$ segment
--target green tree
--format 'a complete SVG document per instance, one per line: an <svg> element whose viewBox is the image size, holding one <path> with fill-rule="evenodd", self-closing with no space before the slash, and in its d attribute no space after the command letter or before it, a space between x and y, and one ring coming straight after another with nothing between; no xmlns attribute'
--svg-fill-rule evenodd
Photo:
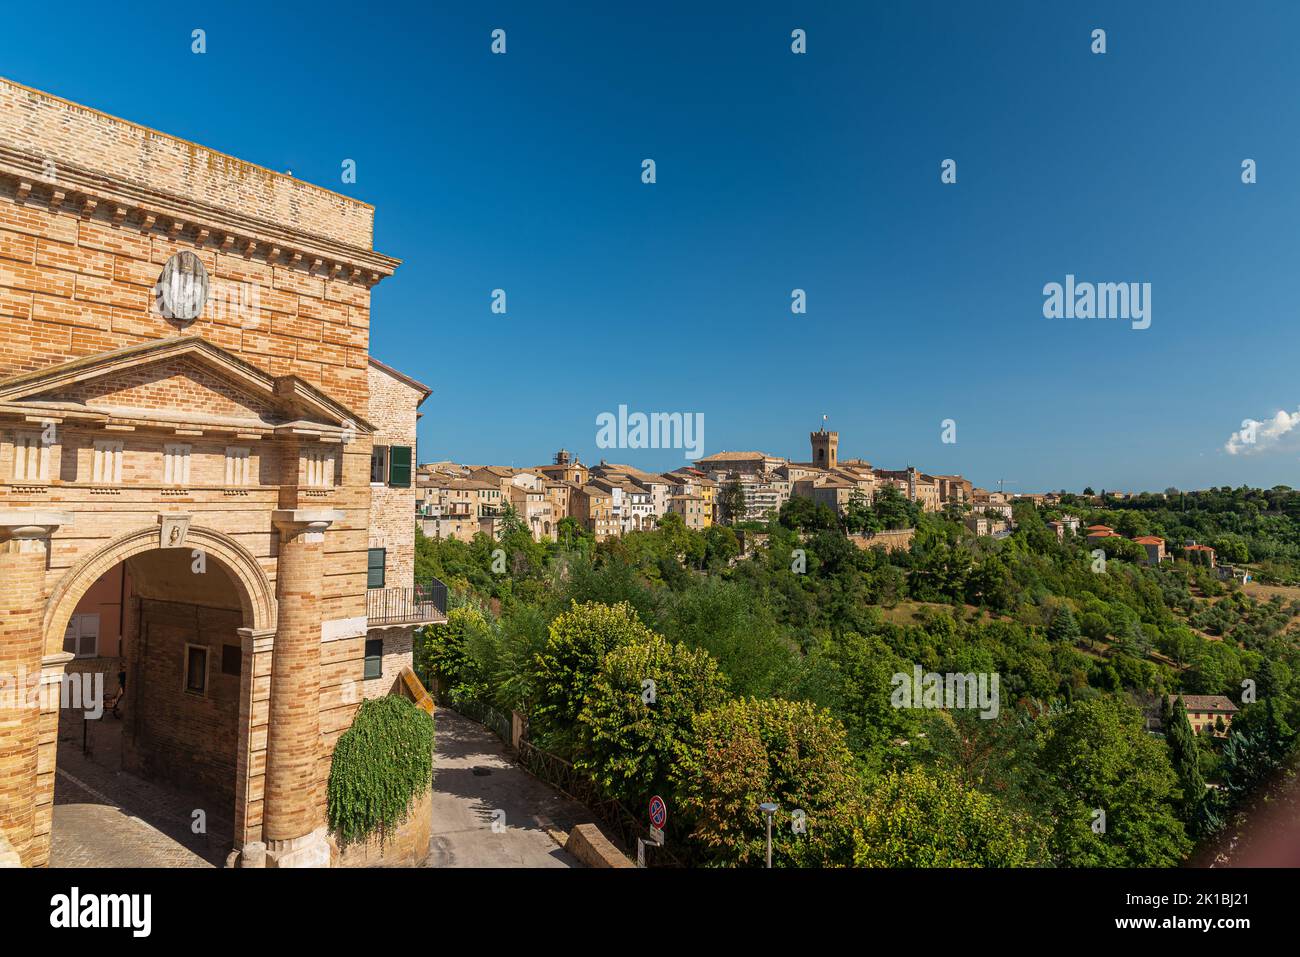
<svg viewBox="0 0 1300 957"><path fill-rule="evenodd" d="M634 807L639 807L654 793L666 789L669 769L683 751L695 715L721 704L726 699L726 680L708 654L653 634L649 641L622 646L606 655L579 716L581 749L576 765L589 772L606 793Z"/></svg>
<svg viewBox="0 0 1300 957"><path fill-rule="evenodd" d="M853 823L860 811L862 793L842 726L826 711L805 702L738 698L695 718L692 745L673 770L672 781L678 805L689 825L688 845L699 862L727 866L762 866L765 858L765 821L758 804L769 801L778 805L772 828L774 866L842 866L851 863Z"/></svg>
<svg viewBox="0 0 1300 957"><path fill-rule="evenodd" d="M739 479L732 479L717 491L717 501L721 520L724 524L733 525L744 520L747 508L745 491Z"/></svg>
<svg viewBox="0 0 1300 957"><path fill-rule="evenodd" d="M740 550L739 541L733 529L723 526L713 525L706 529L704 534L706 547L705 560L711 564L726 564L736 557Z"/></svg>
<svg viewBox="0 0 1300 957"><path fill-rule="evenodd" d="M1047 862L1044 829L1026 814L1009 809L998 800L964 784L951 774L919 767L887 774L872 789L854 833L854 865L861 867L1013 867L1036 866Z"/></svg>
<svg viewBox="0 0 1300 957"><path fill-rule="evenodd" d="M631 606L621 602L612 606L592 602L580 605L574 602L568 611L556 617L550 624L548 638L543 650L535 657L533 685L537 701L532 716L532 731L551 747L567 751L571 749L576 722L606 655L617 648L638 642L648 642L655 636L641 621Z"/></svg>
<svg viewBox="0 0 1300 957"><path fill-rule="evenodd" d="M532 539L527 525L512 503L507 502L500 511L499 537L502 541L516 534L526 534Z"/></svg>
<svg viewBox="0 0 1300 957"><path fill-rule="evenodd" d="M880 529L898 529L915 527L918 523L921 509L918 504L907 499L895 485L887 484L876 490L872 505L872 509Z"/></svg>
<svg viewBox="0 0 1300 957"><path fill-rule="evenodd" d="M487 631L489 626L481 611L474 607L464 606L449 610L447 623L422 628L417 634L413 656L416 668L427 680L431 677L436 678L440 687L454 703L479 700L488 693L488 677L471 651L473 636Z"/></svg>
<svg viewBox="0 0 1300 957"><path fill-rule="evenodd" d="M804 531L814 531L836 529L839 524L835 514L828 506L803 496L792 496L782 506L779 512L779 522L788 528Z"/></svg>
<svg viewBox="0 0 1300 957"><path fill-rule="evenodd" d="M1196 818L1197 810L1205 795L1205 785L1199 767L1200 756L1195 736L1188 720L1185 704L1180 694L1171 707L1165 727L1170 760L1176 774L1182 794L1181 804L1184 822L1191 822Z"/></svg>
<svg viewBox="0 0 1300 957"><path fill-rule="evenodd" d="M572 516L563 516L556 525L558 543L571 547L577 546L584 542L594 542L594 534L587 529L582 523Z"/></svg>
<svg viewBox="0 0 1300 957"><path fill-rule="evenodd" d="M1057 861L1068 866L1148 867L1177 865L1192 847L1175 809L1179 795L1176 778L1163 743L1146 733L1139 710L1117 699L1108 697L1081 702L1049 720L1037 764L1052 784L1046 797L1053 817L1054 829L1050 844ZM1096 812L1104 813L1104 831L1093 829L1101 821Z"/></svg>
<svg viewBox="0 0 1300 957"><path fill-rule="evenodd" d="M1061 604L1054 613L1048 628L1048 638L1054 642L1069 645L1075 644L1081 638L1081 632L1069 604Z"/></svg>

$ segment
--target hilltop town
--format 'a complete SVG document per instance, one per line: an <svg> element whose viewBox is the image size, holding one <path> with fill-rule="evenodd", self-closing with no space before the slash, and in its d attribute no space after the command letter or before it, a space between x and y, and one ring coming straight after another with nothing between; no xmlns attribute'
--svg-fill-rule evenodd
<svg viewBox="0 0 1300 957"><path fill-rule="evenodd" d="M839 458L839 433L822 429L810 433L810 461L799 462L760 451L722 451L695 461L694 466L658 473L604 460L589 466L565 449L555 453L552 463L530 467L461 464L450 461L429 462L417 468L417 518L426 536L468 541L481 532L498 539L503 519L511 507L537 540L558 540L562 520L570 518L600 541L635 531L651 530L664 515L677 514L688 529L703 529L715 525L768 521L792 498L803 498L825 506L841 519L855 506L869 506L888 488L927 513L955 509L973 533L1001 537L1012 529L1013 494L976 487L960 475L929 474L914 467L894 470L875 467L863 458ZM1040 501L1052 496L1025 496Z"/></svg>

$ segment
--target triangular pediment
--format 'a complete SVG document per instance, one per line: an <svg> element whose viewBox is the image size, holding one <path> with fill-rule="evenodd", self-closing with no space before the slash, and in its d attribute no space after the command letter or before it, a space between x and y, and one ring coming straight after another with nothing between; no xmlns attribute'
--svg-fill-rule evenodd
<svg viewBox="0 0 1300 957"><path fill-rule="evenodd" d="M63 387L27 397L25 401L58 406L78 407L115 414L155 411L200 413L215 418L257 419L269 424L279 418L270 396L262 394L215 373L213 369L189 356L182 355L165 358L76 382Z"/></svg>
<svg viewBox="0 0 1300 957"><path fill-rule="evenodd" d="M84 358L0 381L0 410L75 419L217 426L251 429L347 431L370 432L373 427L339 403L296 376L273 376L205 339L191 336L142 344Z"/></svg>

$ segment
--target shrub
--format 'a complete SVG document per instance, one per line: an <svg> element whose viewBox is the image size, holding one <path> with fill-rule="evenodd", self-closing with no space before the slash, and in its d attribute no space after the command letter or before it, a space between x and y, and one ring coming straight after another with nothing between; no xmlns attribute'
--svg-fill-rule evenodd
<svg viewBox="0 0 1300 957"><path fill-rule="evenodd" d="M841 724L827 711L805 702L754 698L734 700L695 718L691 746L671 773L679 808L690 823L689 841L699 862L726 865L761 865L765 857L766 825L758 804L769 801L778 804L772 830L774 866L842 866L852 862L852 824L861 807L861 788ZM804 834L795 830L795 810L803 812Z"/></svg>
<svg viewBox="0 0 1300 957"><path fill-rule="evenodd" d="M327 787L327 811L329 826L338 836L343 847L361 841L377 831L382 838L406 818L411 802L431 784L434 719L403 696L391 695L362 703L350 728L340 736L334 751Z"/></svg>
<svg viewBox="0 0 1300 957"><path fill-rule="evenodd" d="M610 651L629 644L650 641L655 636L641 621L630 605L621 602L611 607L595 603L575 604L552 621L544 650L535 656L532 686L537 699L532 719L532 732L541 734L547 746L562 749L570 737L596 674Z"/></svg>
<svg viewBox="0 0 1300 957"><path fill-rule="evenodd" d="M609 794L636 807L666 785L669 769L681 752L688 737L695 715L722 703L726 697L726 682L709 653L653 635L650 641L617 648L606 656L580 715L581 756L576 762ZM647 679L653 682L652 690L643 684Z"/></svg>
<svg viewBox="0 0 1300 957"><path fill-rule="evenodd" d="M487 682L480 663L474 655L472 646L476 637L488 631L489 626L481 612L474 607L464 606L450 610L446 624L430 626L422 630L417 640L416 664L424 674L436 676L454 703L476 700L485 693Z"/></svg>
<svg viewBox="0 0 1300 957"><path fill-rule="evenodd" d="M1045 861L1042 830L1025 815L1014 812L993 797L963 784L951 773L917 768L885 775L874 788L854 836L854 864L861 867L1028 867Z"/></svg>

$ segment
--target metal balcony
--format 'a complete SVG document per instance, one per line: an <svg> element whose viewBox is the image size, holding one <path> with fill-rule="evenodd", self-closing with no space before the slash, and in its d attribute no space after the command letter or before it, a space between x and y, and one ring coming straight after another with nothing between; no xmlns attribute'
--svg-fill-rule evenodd
<svg viewBox="0 0 1300 957"><path fill-rule="evenodd" d="M381 626L440 623L446 621L447 597L447 586L436 579L407 588L371 588L367 594L367 615L369 627Z"/></svg>

